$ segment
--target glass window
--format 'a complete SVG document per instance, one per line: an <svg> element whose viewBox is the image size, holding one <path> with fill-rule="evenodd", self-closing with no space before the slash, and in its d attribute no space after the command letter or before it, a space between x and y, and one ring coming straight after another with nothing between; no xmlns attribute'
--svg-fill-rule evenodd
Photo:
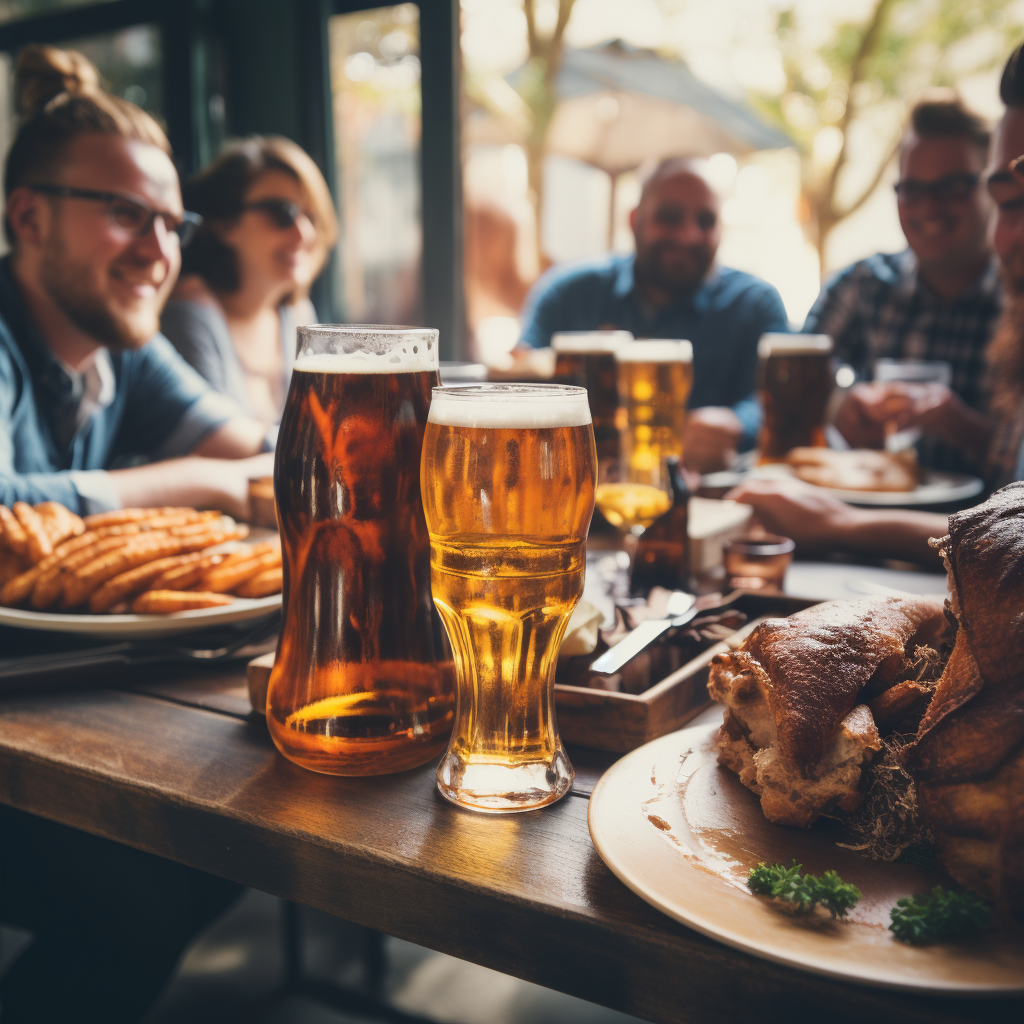
<svg viewBox="0 0 1024 1024"><path fill-rule="evenodd" d="M410 3L334 16L329 19L330 63L337 174L336 191L341 225L336 288L344 321L417 325L422 319L421 255L422 245L420 165L421 109L418 7Z"/></svg>
<svg viewBox="0 0 1024 1024"><path fill-rule="evenodd" d="M12 22L26 17L49 12L65 8L81 6L89 4L96 5L97 0L0 0L0 23ZM99 3L110 2L110 0L98 0Z"/></svg>

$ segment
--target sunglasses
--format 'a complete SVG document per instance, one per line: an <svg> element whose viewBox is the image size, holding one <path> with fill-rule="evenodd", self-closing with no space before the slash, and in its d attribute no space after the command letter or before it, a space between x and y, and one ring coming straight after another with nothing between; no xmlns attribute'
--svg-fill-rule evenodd
<svg viewBox="0 0 1024 1024"><path fill-rule="evenodd" d="M928 196L939 202L960 202L969 199L974 193L980 181L980 174L961 173L948 175L932 182L926 182L913 179L908 179L898 182L894 187L899 202L904 205L913 205L923 201Z"/></svg>
<svg viewBox="0 0 1024 1024"><path fill-rule="evenodd" d="M256 210L264 213L276 228L283 230L292 228L301 216L305 216L312 221L299 204L293 201L275 198L267 198L243 204L242 210Z"/></svg>
<svg viewBox="0 0 1024 1024"><path fill-rule="evenodd" d="M40 194L105 203L110 223L137 237L142 237L148 234L157 218L161 219L169 237L176 237L181 247L186 246L203 220L198 214L187 212L177 215L158 210L139 200L117 193L92 190L44 183L29 186L32 190Z"/></svg>

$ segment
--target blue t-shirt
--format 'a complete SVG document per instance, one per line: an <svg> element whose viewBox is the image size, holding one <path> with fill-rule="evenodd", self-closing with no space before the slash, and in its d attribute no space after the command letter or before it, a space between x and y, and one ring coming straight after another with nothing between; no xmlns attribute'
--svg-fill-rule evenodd
<svg viewBox="0 0 1024 1024"><path fill-rule="evenodd" d="M715 267L697 291L655 311L642 297L634 284L634 254L626 254L554 268L545 273L532 288L524 306L522 342L533 347L547 346L555 332L607 329L627 330L639 338L689 339L693 347L694 385L688 407L730 406L744 424L744 448L754 444L760 421L760 410L754 394L758 340L763 333L789 331L788 321L781 298L774 287L753 275L725 267Z"/></svg>
<svg viewBox="0 0 1024 1024"><path fill-rule="evenodd" d="M138 350L109 352L114 381L112 399L81 424L75 424L79 400L73 379L51 353L30 314L12 274L8 257L0 262L0 503L57 501L82 514L117 506L117 498L104 471L117 466L189 454L209 432L241 412L231 400L214 392L159 334Z"/></svg>

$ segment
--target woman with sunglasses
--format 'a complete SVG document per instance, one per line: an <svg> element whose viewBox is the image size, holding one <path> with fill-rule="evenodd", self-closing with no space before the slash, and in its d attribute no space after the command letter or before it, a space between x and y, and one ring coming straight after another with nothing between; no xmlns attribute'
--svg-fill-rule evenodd
<svg viewBox="0 0 1024 1024"><path fill-rule="evenodd" d="M310 157L298 145L279 137L253 137L228 146L216 160L182 185L186 208L200 214L204 221L183 253L181 277L160 321L163 332L187 361L218 390L232 397L254 416L271 426L278 422L284 404L294 355L296 326L317 321L308 293L337 237L337 222L326 181Z"/></svg>

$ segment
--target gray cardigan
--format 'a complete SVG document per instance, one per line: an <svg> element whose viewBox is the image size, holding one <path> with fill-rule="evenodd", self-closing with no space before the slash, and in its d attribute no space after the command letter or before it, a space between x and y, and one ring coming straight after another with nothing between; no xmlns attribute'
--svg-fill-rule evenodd
<svg viewBox="0 0 1024 1024"><path fill-rule="evenodd" d="M180 354L215 390L232 398L248 412L252 412L248 401L244 373L233 344L226 320L219 309L209 304L185 300L172 300L167 303L161 318L161 330ZM295 357L296 323L294 309L289 305L281 305L279 310L284 371L282 393L286 395Z"/></svg>

